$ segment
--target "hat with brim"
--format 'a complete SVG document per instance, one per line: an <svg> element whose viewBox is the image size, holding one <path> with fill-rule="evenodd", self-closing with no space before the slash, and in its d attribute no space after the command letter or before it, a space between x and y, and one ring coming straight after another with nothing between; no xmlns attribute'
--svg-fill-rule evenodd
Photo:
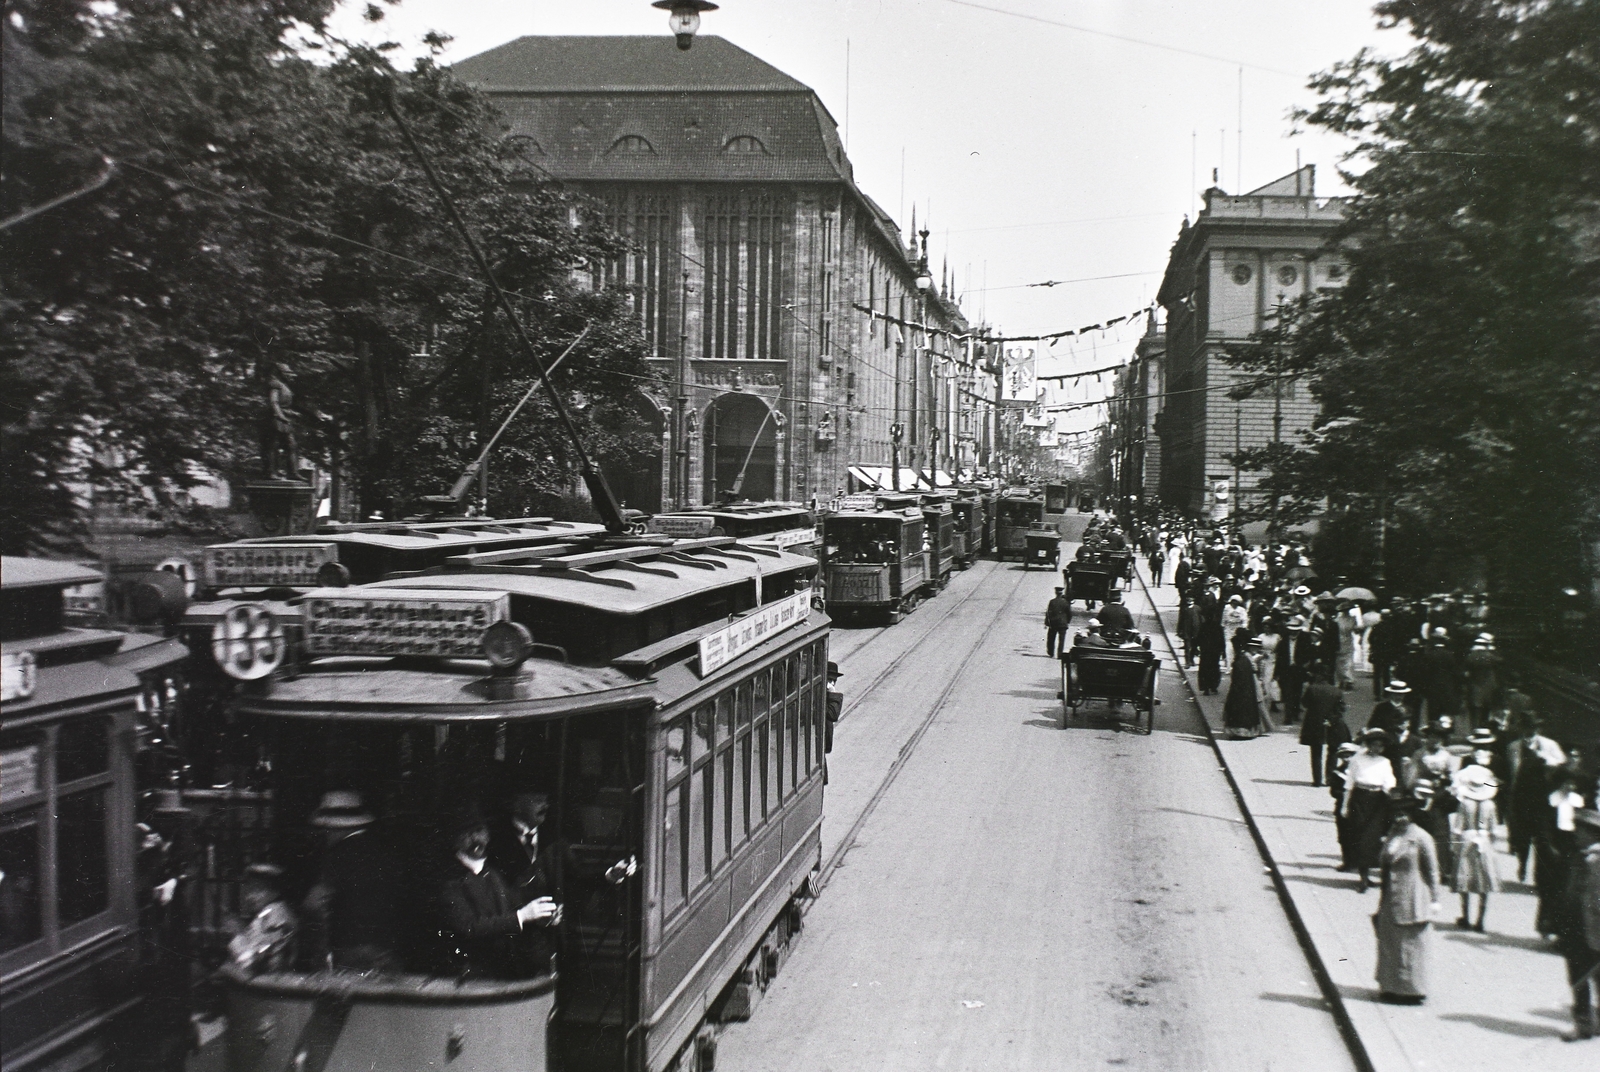
<svg viewBox="0 0 1600 1072"><path fill-rule="evenodd" d="M276 887L281 884L284 872L282 867L268 862L256 862L247 866L243 876L245 881L269 885Z"/></svg>
<svg viewBox="0 0 1600 1072"><path fill-rule="evenodd" d="M1479 802L1493 799L1498 791L1498 783L1491 771L1481 766L1473 765L1461 769L1455 777L1455 788L1458 796L1464 799Z"/></svg>
<svg viewBox="0 0 1600 1072"><path fill-rule="evenodd" d="M1303 616L1295 615L1289 619L1286 624L1286 628L1291 631L1304 632L1308 627L1308 622Z"/></svg>
<svg viewBox="0 0 1600 1072"><path fill-rule="evenodd" d="M1409 695L1412 691L1405 681L1399 680L1392 680L1384 689L1385 694L1398 696Z"/></svg>
<svg viewBox="0 0 1600 1072"><path fill-rule="evenodd" d="M1492 633L1482 632L1475 639L1475 644L1492 645L1495 643L1495 638Z"/></svg>
<svg viewBox="0 0 1600 1072"><path fill-rule="evenodd" d="M1309 587L1304 585L1300 585L1291 590L1291 595L1298 597L1305 597L1311 594Z"/></svg>
<svg viewBox="0 0 1600 1072"><path fill-rule="evenodd" d="M1376 740L1381 743L1386 743L1390 738L1389 733L1383 729L1378 727L1370 727L1361 731L1356 737L1357 740L1363 743Z"/></svg>
<svg viewBox="0 0 1600 1072"><path fill-rule="evenodd" d="M1352 742L1343 742L1337 747L1336 754L1344 756L1348 756L1353 755L1360 751L1360 746Z"/></svg>
<svg viewBox="0 0 1600 1072"><path fill-rule="evenodd" d="M1476 748L1491 748L1498 743L1493 732L1486 728L1480 728L1472 731L1467 740L1467 744Z"/></svg>
<svg viewBox="0 0 1600 1072"><path fill-rule="evenodd" d="M533 792L523 792L515 795L512 801L511 812L514 819L529 827L537 827L546 820L549 810L549 796L543 793Z"/></svg>
<svg viewBox="0 0 1600 1072"><path fill-rule="evenodd" d="M376 821L374 816L365 809L361 793L351 790L336 790L323 793L320 804L309 820L312 826L328 829L350 829L370 825Z"/></svg>

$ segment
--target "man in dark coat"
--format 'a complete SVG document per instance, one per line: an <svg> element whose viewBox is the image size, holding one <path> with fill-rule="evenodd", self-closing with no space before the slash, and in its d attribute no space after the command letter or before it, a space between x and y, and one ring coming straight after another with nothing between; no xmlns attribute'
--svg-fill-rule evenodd
<svg viewBox="0 0 1600 1072"><path fill-rule="evenodd" d="M1309 667L1309 681L1305 688L1303 699L1304 719L1298 740L1309 747L1312 784L1319 787L1323 784L1324 770L1324 747L1335 747L1351 738L1345 721L1346 704L1342 690L1328 680L1322 664L1318 661Z"/></svg>
<svg viewBox="0 0 1600 1072"><path fill-rule="evenodd" d="M1135 629L1133 615L1122 602L1122 593L1118 590L1113 589L1107 592L1107 599L1097 614L1103 629L1114 629L1132 633Z"/></svg>
<svg viewBox="0 0 1600 1072"><path fill-rule="evenodd" d="M548 894L519 907L505 878L488 861L490 834L488 821L474 808L465 808L450 823L452 859L438 895L441 925L453 959L462 971L497 978L520 978L548 968L548 954L542 966L530 964L521 940L528 928L553 926L561 911Z"/></svg>
<svg viewBox="0 0 1600 1072"><path fill-rule="evenodd" d="M1316 656L1317 646L1313 638L1308 635L1306 618L1297 614L1289 619L1281 632L1274 665L1274 678L1278 683L1284 706L1286 724L1293 724L1299 721L1304 686L1308 678L1307 667Z"/></svg>
<svg viewBox="0 0 1600 1072"><path fill-rule="evenodd" d="M1369 633L1368 648L1373 677L1374 699L1381 699L1383 687L1388 684L1395 664L1403 649L1403 638L1400 633L1401 627L1392 610L1386 608L1380 612L1379 621L1373 625Z"/></svg>
<svg viewBox="0 0 1600 1072"><path fill-rule="evenodd" d="M1455 716L1459 713L1461 673L1456 654L1451 648L1447 631L1442 627L1435 627L1432 631L1430 642L1423 650L1420 658L1424 669L1423 692L1427 707L1426 718L1436 722L1443 715Z"/></svg>
<svg viewBox="0 0 1600 1072"><path fill-rule="evenodd" d="M320 942L309 943L315 954L331 956L334 966L357 970L399 970L401 868L397 859L373 828L376 818L365 809L360 793L350 789L325 792L310 823L324 832L326 845L320 876L302 903L303 917Z"/></svg>
<svg viewBox="0 0 1600 1072"><path fill-rule="evenodd" d="M1542 720L1536 713L1530 711L1522 717L1522 734L1507 744L1505 753L1506 779L1509 786L1504 814L1511 848L1518 860L1518 881L1526 881L1530 853L1535 840L1554 822L1553 808L1549 801L1553 769L1566 763L1565 753L1555 741L1541 734Z"/></svg>
<svg viewBox="0 0 1600 1072"><path fill-rule="evenodd" d="M1204 695L1216 695L1219 689L1222 674L1221 661L1225 653L1226 639L1222 622L1222 604L1215 589L1208 586L1196 600L1200 616L1198 641L1199 655L1198 683Z"/></svg>
<svg viewBox="0 0 1600 1072"><path fill-rule="evenodd" d="M1412 734L1411 712L1405 701L1411 694L1411 687L1404 680L1394 679L1384 689L1384 700L1375 706L1366 724L1367 729L1382 729L1387 736L1385 753L1397 770L1406 745L1410 741Z"/></svg>
<svg viewBox="0 0 1600 1072"><path fill-rule="evenodd" d="M1065 588L1056 587L1054 596L1047 605L1045 613L1045 622L1047 629L1047 654L1052 657L1056 656L1065 634L1072 621L1072 607L1071 600L1065 593Z"/></svg>

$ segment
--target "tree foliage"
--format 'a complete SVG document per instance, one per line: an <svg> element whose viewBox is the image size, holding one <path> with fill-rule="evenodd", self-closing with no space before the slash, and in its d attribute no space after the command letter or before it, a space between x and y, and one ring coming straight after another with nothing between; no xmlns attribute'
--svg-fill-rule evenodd
<svg viewBox="0 0 1600 1072"><path fill-rule="evenodd" d="M1540 598L1583 583L1600 517L1600 7L1588 0L1388 0L1375 8L1382 21L1409 29L1416 47L1396 60L1363 53L1312 80L1322 100L1300 119L1354 139L1345 178L1357 192L1337 238L1349 261L1348 283L1284 309L1276 324L1230 358L1242 369L1302 378L1322 408L1304 443L1269 456L1247 452L1241 462L1265 470L1285 518L1321 513L1334 520L1347 564L1371 566L1377 517L1386 520L1393 579L1414 591L1455 580L1452 567L1478 559L1497 587Z"/></svg>
<svg viewBox="0 0 1600 1072"><path fill-rule="evenodd" d="M301 454L348 474L363 511L402 509L417 496L445 491L534 374L384 106L391 94L478 237L546 362L592 322L589 335L556 376L598 453L626 453L637 436L628 425L582 417L625 399L648 375L624 295L573 284L622 249L584 200L526 166L487 101L427 58L400 72L378 50L345 48L320 33L333 0L120 0L115 6L56 0L7 0L4 202L7 216L83 186L113 160L113 180L101 188L0 232L0 275L6 320L0 330L0 401L8 504L0 530L6 551L34 550L80 531L83 487L171 507L204 470L234 480L252 475L267 383L275 373L291 386L300 415ZM492 468L491 508L519 512L570 486L571 449L540 400L517 422Z"/></svg>

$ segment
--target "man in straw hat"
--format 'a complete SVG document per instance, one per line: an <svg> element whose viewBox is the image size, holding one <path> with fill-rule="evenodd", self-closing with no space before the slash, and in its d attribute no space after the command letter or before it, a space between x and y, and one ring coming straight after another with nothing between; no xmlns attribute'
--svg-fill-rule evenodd
<svg viewBox="0 0 1600 1072"><path fill-rule="evenodd" d="M309 823L324 833L324 851L319 878L303 901L302 910L309 928L319 940L312 947L334 967L363 971L398 971L397 938L400 917L399 892L402 870L394 856L372 828L377 819L366 808L361 794L353 790L326 791Z"/></svg>

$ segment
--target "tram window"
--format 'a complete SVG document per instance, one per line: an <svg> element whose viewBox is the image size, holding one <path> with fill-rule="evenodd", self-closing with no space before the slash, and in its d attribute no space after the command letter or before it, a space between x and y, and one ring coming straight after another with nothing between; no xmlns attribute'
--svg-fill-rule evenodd
<svg viewBox="0 0 1600 1072"><path fill-rule="evenodd" d="M794 696L788 702L787 726L789 757L789 776L788 789L792 794L797 788L802 776L801 764L800 733L800 707L799 696Z"/></svg>
<svg viewBox="0 0 1600 1072"><path fill-rule="evenodd" d="M803 744L804 765L802 769L802 775L809 775L813 768L813 724L814 690L808 680L802 691L800 705L801 733Z"/></svg>
<svg viewBox="0 0 1600 1072"><path fill-rule="evenodd" d="M734 815L735 797L735 753L731 744L721 750L717 762L719 771L718 778L720 782L718 798L719 817L715 831L718 863L731 852L735 841Z"/></svg>
<svg viewBox="0 0 1600 1072"><path fill-rule="evenodd" d="M676 719L665 728L664 741L666 764L666 779L669 783L684 772L687 764L686 745L686 731L685 720L681 717Z"/></svg>
<svg viewBox="0 0 1600 1072"><path fill-rule="evenodd" d="M692 762L697 765L709 755L713 738L713 706L705 703L694 711L694 734Z"/></svg>
<svg viewBox="0 0 1600 1072"><path fill-rule="evenodd" d="M39 810L33 809L23 813L7 816L6 823L0 830L0 895L0 952L6 952L36 940L41 936L40 891Z"/></svg>
<svg viewBox="0 0 1600 1072"><path fill-rule="evenodd" d="M752 830L751 812L752 774L751 760L752 756L752 734L747 731L740 734L737 745L738 763L739 768L735 789L734 839L741 842Z"/></svg>
<svg viewBox="0 0 1600 1072"><path fill-rule="evenodd" d="M689 809L687 825L688 837L688 888L693 889L706 877L708 860L706 840L707 813L706 784L709 778L709 767L698 765L689 780Z"/></svg>
<svg viewBox="0 0 1600 1072"><path fill-rule="evenodd" d="M735 725L739 732L747 731L750 727L752 715L751 710L752 705L753 683L748 680L740 683L737 690Z"/></svg>
<svg viewBox="0 0 1600 1072"><path fill-rule="evenodd" d="M753 688L752 706L754 719L759 720L767 715L770 703L770 675L768 670L764 669L757 672L752 680Z"/></svg>
<svg viewBox="0 0 1600 1072"><path fill-rule="evenodd" d="M770 721L764 717L755 730L754 749L756 769L752 777L759 776L760 817L764 820L770 813L771 793L770 789L771 767L769 761L769 753ZM753 784L753 793L758 788Z"/></svg>
<svg viewBox="0 0 1600 1072"><path fill-rule="evenodd" d="M105 790L94 790L62 798L59 805L57 825L58 869L58 906L60 922L64 925L81 921L108 909L109 901Z"/></svg>
<svg viewBox="0 0 1600 1072"><path fill-rule="evenodd" d="M684 841L682 834L684 823L684 784L680 783L666 791L664 814L663 865L663 901L664 911L670 914L683 904L686 894L686 880L687 862L684 857Z"/></svg>
<svg viewBox="0 0 1600 1072"><path fill-rule="evenodd" d="M63 783L106 772L109 768L109 720L102 717L83 717L62 722L58 730L56 752L57 782Z"/></svg>
<svg viewBox="0 0 1600 1072"><path fill-rule="evenodd" d="M729 690L718 697L716 703L716 741L720 745L730 740L733 728L734 691Z"/></svg>

